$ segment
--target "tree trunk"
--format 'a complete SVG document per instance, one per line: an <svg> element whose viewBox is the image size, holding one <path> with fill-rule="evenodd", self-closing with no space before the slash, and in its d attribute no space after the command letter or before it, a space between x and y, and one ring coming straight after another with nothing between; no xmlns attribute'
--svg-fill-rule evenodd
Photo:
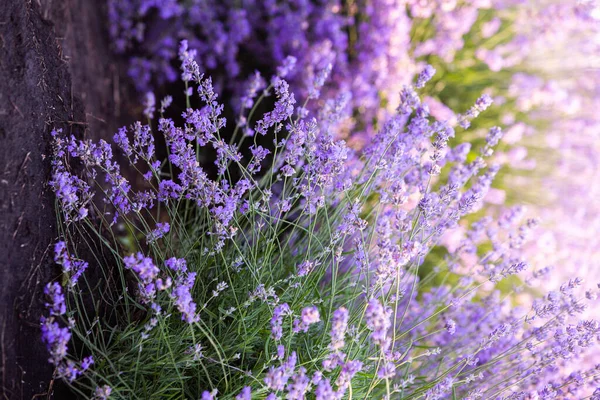
<svg viewBox="0 0 600 400"><path fill-rule="evenodd" d="M59 271L53 262L53 245L57 238L54 199L47 185L50 175L50 131L56 127L79 138L86 136L96 139L110 137L115 130L120 107L119 65L112 57L106 39L102 3L95 0L64 0L60 1L1 0L0 7L0 378L2 399L30 399L39 393L39 398L50 398L56 387L52 380L53 371L47 360L49 356L40 340L39 321L44 306L43 287L47 281L58 277ZM55 392L56 398L67 399L66 395Z"/></svg>

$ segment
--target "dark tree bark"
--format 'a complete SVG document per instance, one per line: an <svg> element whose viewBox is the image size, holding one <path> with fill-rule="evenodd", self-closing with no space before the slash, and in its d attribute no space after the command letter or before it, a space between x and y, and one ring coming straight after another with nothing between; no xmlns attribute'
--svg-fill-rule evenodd
<svg viewBox="0 0 600 400"><path fill-rule="evenodd" d="M78 137L107 138L114 132L121 105L118 74L119 66L111 57L103 23L102 1L90 0L35 1L29 0L1 0L0 5L0 380L0 399L30 399L39 393L41 398L50 398L53 391L52 371L46 350L40 340L39 319L42 314L44 301L42 290L46 282L57 277L59 272L53 262L53 244L57 239L54 199L47 186L50 175L50 131L55 127ZM66 399L66 395L55 392L55 398Z"/></svg>

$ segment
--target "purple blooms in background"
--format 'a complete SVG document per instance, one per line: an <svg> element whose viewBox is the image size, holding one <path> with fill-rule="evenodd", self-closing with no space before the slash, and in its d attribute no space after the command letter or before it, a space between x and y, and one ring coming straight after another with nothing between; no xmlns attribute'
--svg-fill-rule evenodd
<svg viewBox="0 0 600 400"><path fill-rule="evenodd" d="M450 335L451 335L455 334L456 330L456 323L454 320L450 319L446 322L445 328Z"/></svg>
<svg viewBox="0 0 600 400"><path fill-rule="evenodd" d="M328 0L320 2L259 2L252 0L237 2L194 1L190 3L168 2L163 4L138 0L108 1L110 31L117 53L124 53L135 47L137 53L129 58L129 75L140 92L150 92L154 86L177 80L177 73L172 61L178 56L184 61L184 81L189 81L194 74L220 72L215 83L218 90L228 89L236 93L233 103L244 106L249 97L240 89L246 81L254 94L261 85L251 76L255 69L265 73L278 64L277 75L287 78L299 99L315 98L319 95L335 97L340 93L351 93L345 112L353 108L360 109L366 120L381 116L379 111L381 90L388 96L393 96L399 85L408 83L405 71L413 68L409 55L409 21L404 3L378 0L369 5L345 10L343 3L337 0ZM350 41L347 33L357 18L366 21L358 25L356 38ZM178 44L183 38L195 50L183 56ZM266 41L256 40L264 32L270 32ZM256 62L249 66L250 59L243 54L254 54ZM331 77L324 86L327 76Z"/></svg>
<svg viewBox="0 0 600 400"><path fill-rule="evenodd" d="M391 104L402 86L410 83L419 66L416 58L435 55L449 64L465 43L463 38L471 29L479 15L486 15L491 7L505 8L514 5L509 1L469 1L465 3L403 0L373 0L349 5L338 0L280 2L248 0L240 2L230 1L152 2L144 0L108 0L109 31L117 53L126 54L129 60L129 76L140 92L145 93L177 79L178 75L173 61L179 56L186 66L185 81L190 81L193 74L209 73L215 77L217 91L229 90L234 92L234 105L243 107L262 85L258 83L256 71L266 74L278 71L284 72L298 100L320 97L326 99L349 93L343 112L346 117L356 110L361 121L382 121L393 111L382 108L382 100ZM423 41L411 34L411 28L421 25L422 18L429 19L433 36ZM501 21L497 18L491 21L481 34L485 38L494 34ZM418 89L431 77L434 68L428 65L417 79ZM185 40L186 57L181 58L180 40ZM372 135L376 130L368 124L360 127ZM288 56L293 56L295 66L291 70ZM194 71L189 70L192 59ZM187 52L187 46L195 50ZM326 75L330 77L324 85Z"/></svg>

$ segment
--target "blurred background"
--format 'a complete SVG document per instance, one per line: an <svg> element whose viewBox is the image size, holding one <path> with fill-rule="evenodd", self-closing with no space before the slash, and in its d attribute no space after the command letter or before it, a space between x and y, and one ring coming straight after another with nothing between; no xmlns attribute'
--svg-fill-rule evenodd
<svg viewBox="0 0 600 400"><path fill-rule="evenodd" d="M140 117L146 100L176 93L174 111L182 112L183 87L178 87L177 53L180 40L187 39L203 71L212 76L221 99L232 109L229 120L234 122L244 93L256 71L269 77L289 54L298 59L290 80L294 92L302 100L322 70L332 67L330 77L311 113L330 106L344 110L343 134L357 151L395 109L400 91L429 63L438 71L423 92L433 117L457 125L460 113L466 112L483 92L494 98L494 105L474 121L469 131L458 130L456 142L482 143L490 126L501 126L506 134L493 158L503 167L481 210L468 223L485 215L497 216L510 211L540 220L538 228L528 236L527 253L535 270L553 269L554 273L539 276L537 284L556 290L567 280L580 276L591 289L600 283L600 6L595 1L457 0L107 0L23 1L7 0L0 3L0 127L2 171L0 248L6 264L1 268L1 290L2 389L6 397L38 393L50 375L41 344L37 341L41 288L53 267L48 250L56 235L52 200L45 185L49 176L49 132L54 124L66 124L77 138L108 139L121 127ZM442 247L456 247L468 226L445 236ZM527 292L514 300L527 303Z"/></svg>

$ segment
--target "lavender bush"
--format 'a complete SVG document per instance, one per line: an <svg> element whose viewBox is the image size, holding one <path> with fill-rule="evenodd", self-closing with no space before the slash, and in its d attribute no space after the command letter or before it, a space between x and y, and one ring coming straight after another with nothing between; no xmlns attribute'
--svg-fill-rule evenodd
<svg viewBox="0 0 600 400"><path fill-rule="evenodd" d="M541 293L529 284L544 278L547 269L530 267L521 253L537 223L514 208L495 218L477 217L499 166L489 162L503 133L499 127L490 128L476 149L470 143L448 144L457 136L451 124L433 118L417 92L433 75L434 69L427 66L412 85L402 87L394 112L358 150L342 138L345 96L320 98L328 68L296 97L287 81L298 61L287 57L268 80L257 75L245 93L232 141L225 141L220 134L227 124L214 87L184 40L177 49L188 107L182 115L168 117L171 98L146 101L145 121L120 130L113 139L128 166L117 163L110 143L81 141L55 130L54 172L51 185L55 192L62 230L54 256L64 272L61 280L46 287L48 313L41 321L43 337L57 374L84 398L318 399L421 398L507 399L599 397L598 367L580 368L580 360L599 343L600 323L580 316L598 289L591 288L586 298L581 278L569 279L556 291ZM459 133L491 105L491 97L483 95L457 118ZM443 236L461 223L469 225L465 237L451 252L437 246ZM202 151L215 153L215 173L211 175L199 162ZM157 136L166 142L167 156L159 159L155 143ZM132 184L122 167L134 171L146 184ZM256 111L267 96L275 106L260 116ZM514 305L519 294L535 296L531 304ZM268 138L273 145L261 147L258 138ZM80 165L84 173L75 176L73 166Z"/></svg>

